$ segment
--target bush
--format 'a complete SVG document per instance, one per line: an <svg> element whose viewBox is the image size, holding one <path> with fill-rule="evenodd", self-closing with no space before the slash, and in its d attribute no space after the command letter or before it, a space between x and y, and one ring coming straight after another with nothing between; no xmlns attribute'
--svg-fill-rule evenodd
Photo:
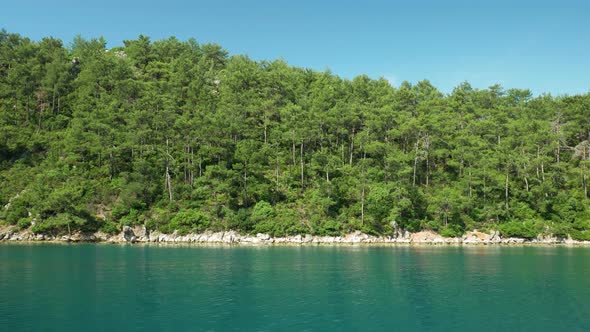
<svg viewBox="0 0 590 332"><path fill-rule="evenodd" d="M227 225L227 229L240 230L245 232L249 232L253 229L253 225L251 225L250 217L248 211L245 209L240 209L235 212L225 206L221 211L224 219Z"/></svg>
<svg viewBox="0 0 590 332"><path fill-rule="evenodd" d="M464 231L464 230L460 225L454 224L449 224L448 226L441 229L440 231L440 235L444 237L459 237L463 235Z"/></svg>
<svg viewBox="0 0 590 332"><path fill-rule="evenodd" d="M161 223L157 220L149 218L149 219L146 220L145 225L146 229L150 231L152 231L160 229L160 227Z"/></svg>
<svg viewBox="0 0 590 332"><path fill-rule="evenodd" d="M308 233L311 231L301 223L300 215L295 211L285 206L277 206L274 215L272 219L266 219L256 224L252 232L255 233L263 233L278 237Z"/></svg>
<svg viewBox="0 0 590 332"><path fill-rule="evenodd" d="M577 219L572 223L572 227L577 230L581 230L579 231L590 229L590 222L584 219Z"/></svg>
<svg viewBox="0 0 590 332"><path fill-rule="evenodd" d="M530 221L526 222L511 221L506 223L499 226L499 231L503 237L512 237L530 239L535 238L539 233L539 232L534 222Z"/></svg>
<svg viewBox="0 0 590 332"><path fill-rule="evenodd" d="M335 220L328 220L321 223L317 233L320 235L338 236L342 234L341 228L341 224L339 223Z"/></svg>
<svg viewBox="0 0 590 332"><path fill-rule="evenodd" d="M275 226L275 217L276 215L275 210L271 204L265 201L259 201L253 208L251 214L239 228L247 232L253 230L257 233L264 233L271 234Z"/></svg>
<svg viewBox="0 0 590 332"><path fill-rule="evenodd" d="M171 219L171 212L167 209L157 208L153 208L145 213L145 220L144 224L147 230L153 231L156 230L167 233L166 231Z"/></svg>
<svg viewBox="0 0 590 332"><path fill-rule="evenodd" d="M28 216L28 211L24 204L20 203L16 203L21 201L18 201L13 204L11 204L11 205L6 213L6 220L9 224L13 225L17 224L17 222L23 218L29 217Z"/></svg>
<svg viewBox="0 0 590 332"><path fill-rule="evenodd" d="M187 234L191 232L201 232L207 229L210 225L208 217L205 214L198 210L192 209L183 209L177 213L172 219L169 224L162 225L160 228L161 231L165 233L171 233L177 230L179 234L183 235Z"/></svg>
<svg viewBox="0 0 590 332"><path fill-rule="evenodd" d="M429 229L433 231L438 232L444 227L440 221L438 220L432 220L428 221L424 227L424 228Z"/></svg>
<svg viewBox="0 0 590 332"><path fill-rule="evenodd" d="M63 234L74 230L79 229L86 224L86 220L77 216L71 215L67 213L61 213L54 216L52 216L40 222L37 222L31 229L33 233L42 233Z"/></svg>
<svg viewBox="0 0 590 332"><path fill-rule="evenodd" d="M108 222L109 221L102 223L102 225L100 227L100 231L104 232L104 233L112 235L117 234L120 232L120 226L117 224L113 222Z"/></svg>
<svg viewBox="0 0 590 332"><path fill-rule="evenodd" d="M269 220L265 220L260 222L256 224L253 230L253 233L261 233L268 234L272 236L283 236L284 232L280 230L280 229L274 221Z"/></svg>
<svg viewBox="0 0 590 332"><path fill-rule="evenodd" d="M570 234L572 238L572 239L580 241L590 241L590 230L579 230L573 229Z"/></svg>
<svg viewBox="0 0 590 332"><path fill-rule="evenodd" d="M560 238L567 238L570 233L572 232L572 227L568 224L563 224L559 223L561 224L553 224L549 229L549 233L550 233L554 236Z"/></svg>
<svg viewBox="0 0 590 332"><path fill-rule="evenodd" d="M23 230L29 228L31 225L31 220L28 218L21 218L17 223L17 227L21 230Z"/></svg>
<svg viewBox="0 0 590 332"><path fill-rule="evenodd" d="M141 217L142 217L140 213L137 209L131 208L126 215L120 218L120 223L121 225L130 226L141 224Z"/></svg>

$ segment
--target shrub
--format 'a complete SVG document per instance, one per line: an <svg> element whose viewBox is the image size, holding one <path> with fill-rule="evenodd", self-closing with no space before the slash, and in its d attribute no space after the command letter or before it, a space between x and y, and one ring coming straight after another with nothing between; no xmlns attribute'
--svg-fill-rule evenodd
<svg viewBox="0 0 590 332"><path fill-rule="evenodd" d="M120 218L120 221L121 225L130 226L141 224L140 220L141 216L139 211L137 209L131 208L126 215Z"/></svg>
<svg viewBox="0 0 590 332"><path fill-rule="evenodd" d="M61 213L54 216L52 216L40 222L38 222L30 229L35 233L41 233L64 234L75 229L79 229L86 224L86 220L77 216L72 215L67 213Z"/></svg>
<svg viewBox="0 0 590 332"><path fill-rule="evenodd" d="M253 233L261 233L268 234L272 236L280 236L284 235L284 232L283 232L278 228L276 223L272 221L268 220L265 220L260 222L256 224L253 230Z"/></svg>
<svg viewBox="0 0 590 332"><path fill-rule="evenodd" d="M499 231L503 237L513 237L529 239L535 238L539 233L535 226L535 223L531 221L526 222L510 221L499 226Z"/></svg>
<svg viewBox="0 0 590 332"><path fill-rule="evenodd" d="M341 224L336 221L337 220L327 220L320 224L320 226L317 233L320 235L324 235L335 236L341 235Z"/></svg>
<svg viewBox="0 0 590 332"><path fill-rule="evenodd" d="M239 228L241 228L247 231L253 229L257 233L267 233L269 234L273 232L276 214L274 209L272 205L265 201L259 201L253 208L251 214L249 218L249 222Z"/></svg>
<svg viewBox="0 0 590 332"><path fill-rule="evenodd" d="M460 225L454 224L449 224L448 226L441 229L440 231L440 235L444 237L459 237L463 235L464 231L464 230Z"/></svg>
<svg viewBox="0 0 590 332"><path fill-rule="evenodd" d="M567 238L570 233L572 232L572 227L568 224L553 224L549 229L549 233L550 233L554 236L560 238Z"/></svg>
<svg viewBox="0 0 590 332"><path fill-rule="evenodd" d="M9 224L13 225L17 224L17 222L23 218L29 217L28 216L28 211L24 204L18 203L16 203L21 201L18 201L13 204L11 204L11 205L6 213L6 220Z"/></svg>
<svg viewBox="0 0 590 332"><path fill-rule="evenodd" d="M208 228L210 224L208 218L205 214L198 210L192 209L183 209L177 213L172 219L169 224L163 225L160 228L161 231L165 233L171 233L177 230L179 234L184 235L191 232L201 232Z"/></svg>
<svg viewBox="0 0 590 332"><path fill-rule="evenodd" d="M426 223L425 228L438 232L444 227L440 221L438 220L431 220Z"/></svg>
<svg viewBox="0 0 590 332"><path fill-rule="evenodd" d="M570 234L572 238L572 239L580 241L590 241L590 230L579 230L573 229Z"/></svg>
<svg viewBox="0 0 590 332"><path fill-rule="evenodd" d="M292 210L285 206L280 206L278 205L272 219L266 219L257 223L252 230L253 233L264 233L272 236L279 237L298 234L309 233L311 230L304 226L301 221L300 216L297 212Z"/></svg>
<svg viewBox="0 0 590 332"><path fill-rule="evenodd" d="M108 234L112 235L116 234L120 232L120 226L117 224L116 223L107 221L107 222L102 223L101 227L100 225L100 230L105 233Z"/></svg>
<svg viewBox="0 0 590 332"><path fill-rule="evenodd" d="M159 229L161 224L158 220L153 219L149 218L151 219L147 219L145 223L145 226L147 230L152 231Z"/></svg>
<svg viewBox="0 0 590 332"><path fill-rule="evenodd" d="M28 218L21 218L17 223L17 227L21 230L23 230L29 228L31 225L31 220Z"/></svg>
<svg viewBox="0 0 590 332"><path fill-rule="evenodd" d="M227 228L235 230L239 230L247 232L251 231L253 229L247 209L240 209L235 212L228 208L223 207L222 212L224 217L223 217L227 224Z"/></svg>
<svg viewBox="0 0 590 332"><path fill-rule="evenodd" d="M573 222L572 227L577 230L583 230L590 229L590 222L584 219L578 219Z"/></svg>

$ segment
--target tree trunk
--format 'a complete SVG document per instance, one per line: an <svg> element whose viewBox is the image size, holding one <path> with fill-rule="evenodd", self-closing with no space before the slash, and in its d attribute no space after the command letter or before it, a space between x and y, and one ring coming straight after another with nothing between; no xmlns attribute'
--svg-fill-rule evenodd
<svg viewBox="0 0 590 332"><path fill-rule="evenodd" d="M303 191L304 185L304 164L303 153L303 149L304 147L303 142L301 142L300 147L300 157L301 175L301 187Z"/></svg>
<svg viewBox="0 0 590 332"><path fill-rule="evenodd" d="M472 178L471 169L471 165L469 165L468 178L469 178L468 181L469 197L472 197Z"/></svg>
<svg viewBox="0 0 590 332"><path fill-rule="evenodd" d="M55 114L56 105L55 105L57 89L55 83L54 86L54 90L52 96L52 114Z"/></svg>
<svg viewBox="0 0 590 332"><path fill-rule="evenodd" d="M417 170L418 154L418 142L416 142L415 147L415 154L413 170L413 181L412 181L414 188L416 185L416 174Z"/></svg>
<svg viewBox="0 0 590 332"><path fill-rule="evenodd" d="M487 197L486 190L487 190L486 186L487 182L486 175L486 169L484 166L483 183L483 193L484 205L487 204Z"/></svg>
<svg viewBox="0 0 590 332"><path fill-rule="evenodd" d="M266 146L267 142L267 126L266 121L265 119L264 128L264 143Z"/></svg>
<svg viewBox="0 0 590 332"><path fill-rule="evenodd" d="M294 134L293 132L292 145L292 157L293 165L296 165L296 155L295 148L296 150L295 143Z"/></svg>
<svg viewBox="0 0 590 332"><path fill-rule="evenodd" d="M248 164L244 163L244 203L245 207L248 207L248 203L247 186L247 165Z"/></svg>
<svg viewBox="0 0 590 332"><path fill-rule="evenodd" d="M352 128L352 132L350 146L350 150L349 165L352 166L353 158L354 144L355 128Z"/></svg>
<svg viewBox="0 0 590 332"><path fill-rule="evenodd" d="M586 174L583 174L582 177L582 181L583 189L585 196L584 196L587 200L588 196L587 183L587 179ZM585 170L582 171L585 172Z"/></svg>
<svg viewBox="0 0 590 332"><path fill-rule="evenodd" d="M278 194L279 190L279 159L277 155L276 160L276 167L275 169L276 183L275 182L276 187L275 189Z"/></svg>
<svg viewBox="0 0 590 332"><path fill-rule="evenodd" d="M429 184L429 157L427 154L426 163L426 168L427 166L426 173L426 186L430 185Z"/></svg>
<svg viewBox="0 0 590 332"><path fill-rule="evenodd" d="M509 169L508 164L506 164L506 168L505 185L505 204L507 211L509 208Z"/></svg>
<svg viewBox="0 0 590 332"><path fill-rule="evenodd" d="M363 151L362 175L362 183L361 204L361 225L364 225L364 209L366 185L365 164L366 156L366 152Z"/></svg>
<svg viewBox="0 0 590 332"><path fill-rule="evenodd" d="M169 168L170 162L169 145L169 141L170 140L166 139L166 157L165 182L165 186L168 192L170 201L173 201L173 194L171 181L170 170L170 166Z"/></svg>
<svg viewBox="0 0 590 332"><path fill-rule="evenodd" d="M365 188L364 184L363 184L361 200L361 225L364 225L364 204L365 192Z"/></svg>

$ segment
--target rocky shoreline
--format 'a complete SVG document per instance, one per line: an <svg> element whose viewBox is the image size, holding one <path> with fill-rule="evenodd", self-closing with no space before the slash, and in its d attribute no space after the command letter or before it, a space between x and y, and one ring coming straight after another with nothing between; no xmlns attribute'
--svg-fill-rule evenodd
<svg viewBox="0 0 590 332"><path fill-rule="evenodd" d="M446 238L432 231L424 231L413 233L406 231L399 231L392 236L374 236L356 232L343 236L325 236L299 235L283 237L272 237L267 234L246 235L231 231L180 235L175 232L171 234L166 234L156 231L150 232L143 227L138 226L133 228L125 226L119 234L111 235L100 232L90 234L76 233L56 236L43 234L35 234L27 230L19 231L13 227L7 227L0 229L0 242L83 242L106 243L185 243L208 244L265 245L278 245L282 244L307 245L365 244L386 245L390 244L411 245L533 245L590 245L590 241L579 241L568 238L549 237L540 235L535 239L511 238L502 238L497 230L487 233L476 231L469 231L461 237Z"/></svg>

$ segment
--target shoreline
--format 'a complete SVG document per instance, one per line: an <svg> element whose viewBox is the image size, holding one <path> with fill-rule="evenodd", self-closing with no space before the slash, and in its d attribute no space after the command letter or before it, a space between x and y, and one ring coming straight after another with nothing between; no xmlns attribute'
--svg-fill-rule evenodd
<svg viewBox="0 0 590 332"><path fill-rule="evenodd" d="M424 231L413 233L405 231L397 231L393 236L376 236L364 234L358 231L342 236L327 236L299 235L280 237L273 237L267 234L261 234L251 235L230 231L195 233L180 235L176 232L170 234L166 234L155 231L150 232L141 226L132 227L125 226L119 234L110 235L102 232L90 233L74 233L70 235L57 235L35 234L27 230L19 231L14 227L9 226L0 229L0 243L76 243L131 244L189 244L235 245L239 246L258 245L270 246L287 245L299 246L322 245L367 245L384 246L393 245L410 246L414 245L443 246L511 246L517 245L530 246L590 246L590 241L579 241L568 238L559 238L540 235L535 239L513 238L502 238L498 232L483 233L476 230L467 232L461 237L446 238L432 231Z"/></svg>

